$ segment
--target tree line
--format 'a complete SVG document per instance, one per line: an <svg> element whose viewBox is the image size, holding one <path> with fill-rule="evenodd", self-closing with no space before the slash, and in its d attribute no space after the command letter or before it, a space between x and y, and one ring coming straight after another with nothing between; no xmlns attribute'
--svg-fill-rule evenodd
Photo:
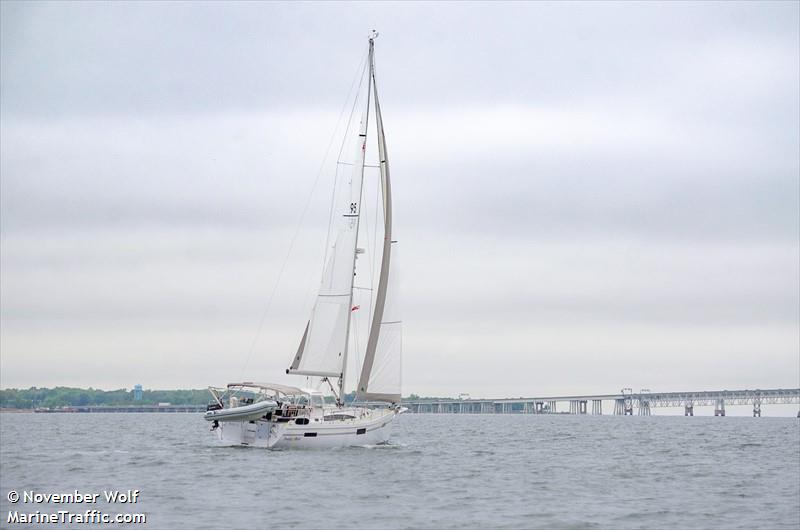
<svg viewBox="0 0 800 530"><path fill-rule="evenodd" d="M135 400L135 390L120 389L114 390L87 389L67 387L43 388L32 387L27 389L19 389L15 388L0 390L0 408L21 409L95 406L155 405L159 403L169 403L173 405L205 405L211 401L211 397L207 389L171 390L142 390L141 400ZM355 401L356 393L353 391L345 395L345 402L349 403ZM440 399L434 398L422 397L412 394L404 399L419 400ZM333 398L326 395L326 401L332 402Z"/></svg>
<svg viewBox="0 0 800 530"><path fill-rule="evenodd" d="M32 387L27 389L8 389L0 390L0 408L28 409L37 408L54 408L72 406L98 406L153 405L160 403L169 403L175 405L204 405L210 401L210 395L207 389L173 390L142 390L141 400L135 400L135 391L126 389L110 390L109 391L90 388L86 389L65 387L45 388Z"/></svg>

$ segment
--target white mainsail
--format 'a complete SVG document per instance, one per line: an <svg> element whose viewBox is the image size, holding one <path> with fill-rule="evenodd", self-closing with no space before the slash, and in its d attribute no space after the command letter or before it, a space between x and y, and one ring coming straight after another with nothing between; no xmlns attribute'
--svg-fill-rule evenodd
<svg viewBox="0 0 800 530"><path fill-rule="evenodd" d="M335 210L340 214L333 246L323 273L322 281L313 310L297 352L287 373L314 376L342 378L345 369L353 287L355 260L360 214L369 103L369 90L360 125L356 158L350 178Z"/></svg>

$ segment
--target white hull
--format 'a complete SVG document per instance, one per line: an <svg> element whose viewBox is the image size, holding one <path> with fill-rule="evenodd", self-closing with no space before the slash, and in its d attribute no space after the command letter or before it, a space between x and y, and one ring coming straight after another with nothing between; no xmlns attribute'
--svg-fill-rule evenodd
<svg viewBox="0 0 800 530"><path fill-rule="evenodd" d="M327 421L314 417L308 424L296 424L294 420L286 422L275 422L263 419L252 421L232 421L221 423L215 430L220 442L227 446L248 446L275 449L318 449L385 444L390 436L392 422L398 413L393 409L359 409L356 418Z"/></svg>

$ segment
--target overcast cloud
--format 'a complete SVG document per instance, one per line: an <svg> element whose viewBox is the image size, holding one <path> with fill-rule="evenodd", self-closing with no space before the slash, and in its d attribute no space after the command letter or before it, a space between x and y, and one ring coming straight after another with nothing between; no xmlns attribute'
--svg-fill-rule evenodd
<svg viewBox="0 0 800 530"><path fill-rule="evenodd" d="M618 391L623 385L663 390L800 386L800 53L797 3L374 3L1 3L0 193L1 386L198 387L240 379L292 381L281 375L300 338L320 272L334 164L327 163L318 186L312 186L372 27L378 29L377 66L393 174L397 233L403 246L404 394L506 396ZM311 189L310 206L250 362L245 359Z"/></svg>

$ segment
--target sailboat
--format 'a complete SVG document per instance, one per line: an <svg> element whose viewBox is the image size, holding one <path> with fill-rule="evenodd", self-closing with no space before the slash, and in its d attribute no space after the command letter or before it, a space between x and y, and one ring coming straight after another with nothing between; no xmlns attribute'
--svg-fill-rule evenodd
<svg viewBox="0 0 800 530"><path fill-rule="evenodd" d="M327 403L322 390L269 383L244 382L232 383L223 388L210 388L213 400L204 416L221 442L227 445L263 447L273 449L296 448L322 448L384 444L388 442L393 421L400 412L401 379L402 323L396 310L396 268L393 261L397 244L392 231L392 194L385 134L375 77L374 44L377 33L373 31L369 38L367 87L362 115L355 140L356 154L350 177L333 206L337 218L334 244L328 250L321 283L310 317L286 373L319 380L333 395L333 403ZM375 254L381 257L377 286L372 289L373 301L369 331L356 389L356 405L344 403L349 358L354 354L350 345L354 310L354 295L357 258L365 249L358 248L370 110L374 114L382 201L383 239Z"/></svg>

